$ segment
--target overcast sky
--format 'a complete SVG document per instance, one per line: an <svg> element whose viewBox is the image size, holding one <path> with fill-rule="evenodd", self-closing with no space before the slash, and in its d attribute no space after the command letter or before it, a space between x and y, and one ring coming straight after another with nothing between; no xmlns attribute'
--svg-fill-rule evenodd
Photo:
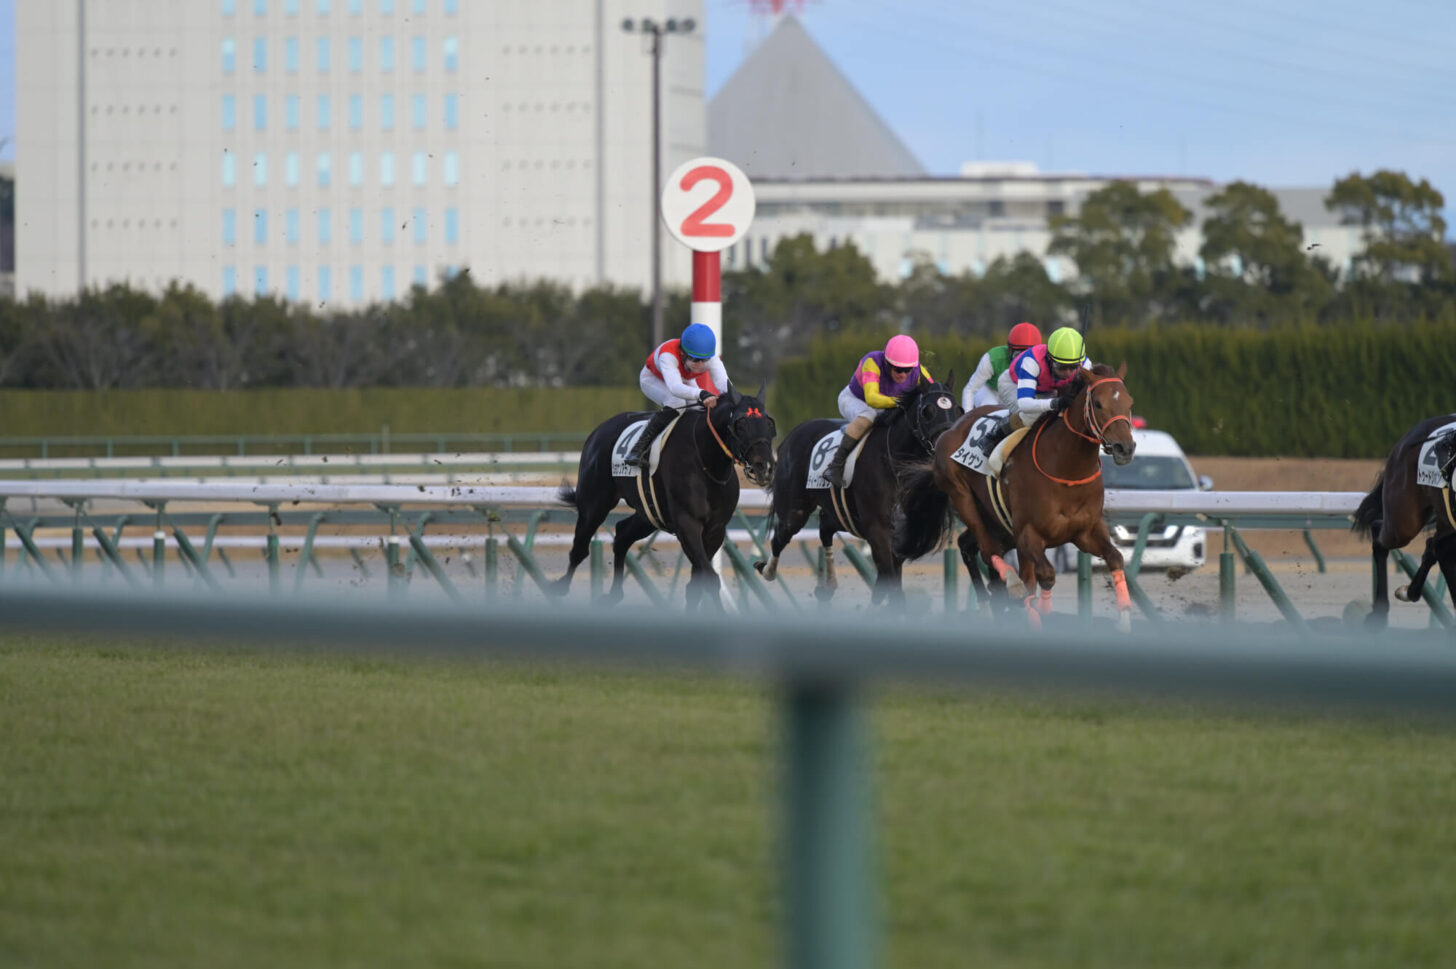
<svg viewBox="0 0 1456 969"><path fill-rule="evenodd" d="M1222 181L1240 178L1273 187L1326 186L1339 176L1387 167L1428 179L1456 203L1456 3L1449 0L1388 0L1379 4L1349 0L1224 0L1217 4L1111 0L821 0L797 6L803 26L932 174L954 174L965 160L1028 160L1045 169L1111 174L1203 175ZM706 0L707 92L715 94L773 23L743 0Z"/></svg>

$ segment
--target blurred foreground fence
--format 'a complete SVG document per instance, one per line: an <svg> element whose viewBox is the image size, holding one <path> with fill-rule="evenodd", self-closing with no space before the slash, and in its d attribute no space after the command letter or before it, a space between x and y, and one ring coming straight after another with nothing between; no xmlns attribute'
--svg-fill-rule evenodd
<svg viewBox="0 0 1456 969"><path fill-rule="evenodd" d="M477 661L522 660L730 674L760 678L778 690L782 733L781 872L788 965L797 969L857 969L877 963L880 909L864 702L868 689L881 682L913 682L944 688L1091 691L1316 710L1338 714L1392 713L1456 719L1456 653L1446 632L1421 632L1312 644L1257 626L1232 637L1221 627L1180 627L1173 636L1150 624L1122 637L1105 627L1087 627L1073 641L1012 627L991 630L937 621L866 615L741 615L699 625L689 638L654 610L406 603L359 597L281 599L253 596L122 594L118 591L12 582L5 587L0 629L19 631L176 639L188 650L214 643L256 642L276 649Z"/></svg>

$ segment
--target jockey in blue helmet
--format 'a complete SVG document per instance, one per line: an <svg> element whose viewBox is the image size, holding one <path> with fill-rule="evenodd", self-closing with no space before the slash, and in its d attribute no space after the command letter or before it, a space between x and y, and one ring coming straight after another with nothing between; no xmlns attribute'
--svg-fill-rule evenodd
<svg viewBox="0 0 1456 969"><path fill-rule="evenodd" d="M645 464L653 441L683 408L700 403L710 410L716 403L719 395L728 389L728 377L717 351L717 338L711 327L701 323L692 323L684 330L680 337L663 343L649 355L639 375L639 384L645 395L661 407L652 417L625 460L628 465L639 466Z"/></svg>

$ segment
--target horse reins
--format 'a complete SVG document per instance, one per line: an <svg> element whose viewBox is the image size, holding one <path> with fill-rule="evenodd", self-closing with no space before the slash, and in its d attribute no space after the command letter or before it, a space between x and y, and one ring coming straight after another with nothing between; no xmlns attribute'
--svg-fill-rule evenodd
<svg viewBox="0 0 1456 969"><path fill-rule="evenodd" d="M1109 448L1106 432L1109 427L1118 421L1123 421L1131 425L1131 419L1125 415L1116 415L1108 419L1100 428L1096 426L1092 416L1092 392L1099 384L1115 381L1121 383L1120 377L1104 377L1087 385L1084 394L1084 424L1095 432L1094 436L1072 426L1064 411L1059 414L1060 418L1070 432L1083 439L1098 444L1104 451ZM1064 479L1051 474L1041 467L1037 455L1037 445L1042 432L1048 422L1043 422L1038 428L1032 443L1032 458L1034 466L1043 476L1056 483L1071 487L1090 483L1100 477L1102 473L1100 463L1095 473L1080 479Z"/></svg>

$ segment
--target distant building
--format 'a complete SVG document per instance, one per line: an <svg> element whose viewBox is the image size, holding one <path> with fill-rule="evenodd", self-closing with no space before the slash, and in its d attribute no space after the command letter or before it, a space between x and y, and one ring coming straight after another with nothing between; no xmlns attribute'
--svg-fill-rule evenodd
<svg viewBox="0 0 1456 969"><path fill-rule="evenodd" d="M557 0L537 3L466 0L59 0L17 3L17 145L20 179L17 287L60 295L118 280L156 289L180 278L214 295L268 293L317 305L350 306L402 296L411 285L466 268L482 283L547 276L580 287L604 281L646 290L651 277L650 60L642 36L622 31L623 18L695 17L699 31L665 38L662 64L663 172L706 149L701 0ZM664 281L685 285L691 265L684 259L664 259Z"/></svg>
<svg viewBox="0 0 1456 969"><path fill-rule="evenodd" d="M820 249L849 242L869 257L882 280L895 281L907 274L917 260L927 260L947 273L983 273L995 259L1027 251L1043 259L1053 280L1073 279L1077 268L1069 260L1045 256L1051 238L1050 217L1077 214L1085 197L1118 179L1131 180L1144 192L1166 187L1195 216L1193 226L1177 235L1177 260L1198 266L1205 198L1222 187L1207 178L1134 174L1042 173L1030 162L968 162L958 175L928 176L920 164L835 67L794 17L786 16L709 103L709 142L715 153L737 163L753 178L757 200L756 218L747 236L724 254L725 269L763 265L779 239L808 232ZM1344 226L1322 206L1327 187L1272 189L1286 217L1302 223L1306 242L1338 268L1364 247L1358 227Z"/></svg>

